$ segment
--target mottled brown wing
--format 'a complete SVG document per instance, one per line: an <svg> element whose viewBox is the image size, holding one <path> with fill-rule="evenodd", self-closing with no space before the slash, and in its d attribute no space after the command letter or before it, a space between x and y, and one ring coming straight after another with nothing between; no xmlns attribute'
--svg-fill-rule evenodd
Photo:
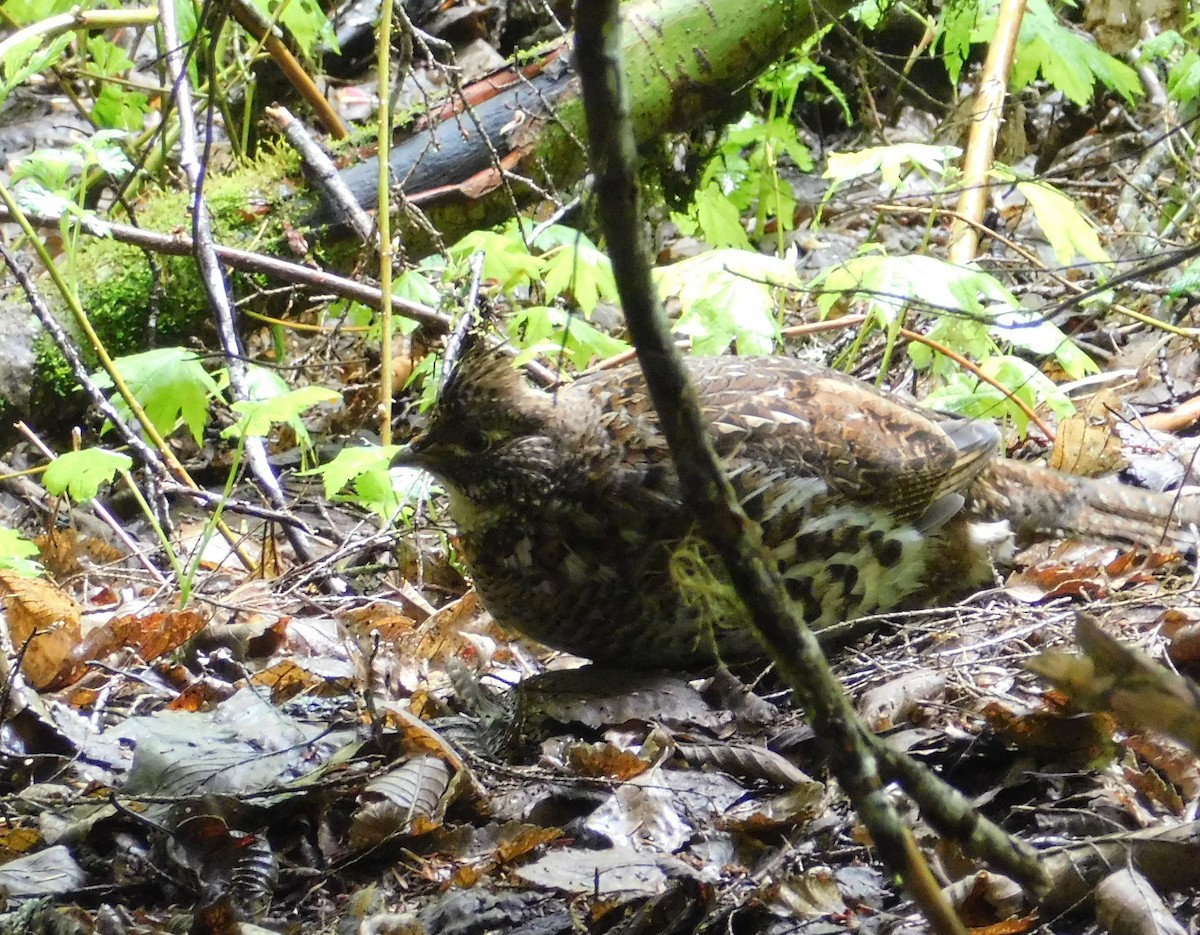
<svg viewBox="0 0 1200 935"><path fill-rule="evenodd" d="M712 428L718 453L726 463L736 458L783 469L798 476L821 477L832 492L850 500L884 505L903 521L919 521L935 503L957 496L997 451L998 431L988 423L942 417L907 402L882 395L866 384L818 365L782 357L691 358L688 366ZM588 377L576 384L576 392L589 392L601 402L614 440L635 450L644 446L654 459L667 457L639 368L635 365Z"/></svg>

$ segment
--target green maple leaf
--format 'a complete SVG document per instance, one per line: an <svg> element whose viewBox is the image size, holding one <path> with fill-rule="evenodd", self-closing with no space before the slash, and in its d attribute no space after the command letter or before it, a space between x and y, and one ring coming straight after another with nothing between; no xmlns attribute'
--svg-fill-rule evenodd
<svg viewBox="0 0 1200 935"><path fill-rule="evenodd" d="M208 418L208 402L218 391L218 386L210 374L205 370L196 354L183 348L173 347L153 350L115 359L112 363L157 431L164 436L170 435L181 418L198 445ZM117 395L112 401L120 416L128 418L130 413L123 400ZM110 388L114 385L107 373L101 372L93 376L101 388Z"/></svg>

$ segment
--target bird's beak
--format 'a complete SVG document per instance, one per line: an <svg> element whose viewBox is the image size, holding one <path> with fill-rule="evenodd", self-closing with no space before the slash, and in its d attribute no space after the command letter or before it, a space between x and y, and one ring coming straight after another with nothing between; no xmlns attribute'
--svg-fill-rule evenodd
<svg viewBox="0 0 1200 935"><path fill-rule="evenodd" d="M418 444L421 439L418 438L407 444L401 446L391 460L390 467L407 466L417 466L419 458L419 448Z"/></svg>

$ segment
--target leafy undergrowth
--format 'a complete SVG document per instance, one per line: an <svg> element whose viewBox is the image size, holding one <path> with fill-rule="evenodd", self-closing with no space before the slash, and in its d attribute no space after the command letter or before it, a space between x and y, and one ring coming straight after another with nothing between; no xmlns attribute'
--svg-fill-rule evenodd
<svg viewBox="0 0 1200 935"><path fill-rule="evenodd" d="M416 476L387 468L395 446L353 444L327 450L360 389L292 388L268 369L252 370L255 401L222 408L225 377L191 352L171 348L120 360L117 368L154 423L190 461L235 475L248 438L265 438L288 483L291 521L302 521L327 552L317 564L296 563L273 515L263 516L251 491L228 483L199 509L178 498L169 531L115 492L137 490L128 456L96 446L59 458L41 479L49 491L72 500L74 524L27 541L7 535L1 576L10 642L3 773L8 819L0 886L14 900L0 931L21 932L52 924L94 930L232 932L249 923L286 931L817 931L830 924L893 930L918 921L874 856L839 790L824 783L821 750L769 673L741 672L770 703L731 694L723 680L573 670L580 662L520 643L494 625L459 570L441 496ZM1183 669L1195 666L1199 612L1187 566L1171 553L1044 543L1015 557L998 587L958 607L874 619L868 638L835 649L838 669L868 724L935 768L1005 829L1042 847L1055 889L1035 910L1008 883L945 846L931 850L962 914L974 925L1070 927L1110 867L1132 861L1163 893L1196 892L1185 863L1157 856L1195 848L1187 815L1200 790L1193 757L1171 741L1105 714L1083 714L1022 666L1037 653L1073 647L1076 608L1088 604L1109 630L1155 648ZM1016 298L995 279L933 261L863 258L830 268L821 289L856 270L835 302L776 299L799 282L790 263L713 250L662 270L682 337L761 351L821 312L882 326L815 348L918 371L940 405L991 416L1007 382L1039 376L1023 403L1056 426L1054 444L1009 407L1012 445L1048 449L1055 465L1091 474L1125 467L1141 477L1185 476L1195 445L1117 418L1124 396L1112 391L1074 409L1061 381L1094 386L1093 364L1048 321L1017 322ZM488 243L485 275L523 357L579 367L624 351L619 335L603 325L607 266L587 242L556 228L544 250ZM955 302L968 295L1002 305L989 321L944 317L928 331L939 341L972 342L1000 378L994 397L965 391L976 378L935 364L926 347L888 330L916 296ZM584 329L552 302L570 293L596 323ZM414 357L412 370L432 386L433 355ZM217 534L211 504L221 503L234 543ZM593 278L571 280L556 264L571 264L588 263ZM99 526L89 507L107 506L125 516ZM1176 914L1195 912L1192 897L1172 896ZM918 835L932 846L934 835L913 815ZM1044 372L1026 359L1040 348ZM241 568L234 545L257 570Z"/></svg>
<svg viewBox="0 0 1200 935"><path fill-rule="evenodd" d="M196 349L166 348L126 357L99 384L124 416L116 375L203 489L145 476L105 429L53 460L23 446L9 454L0 543L2 706L0 773L6 821L0 833L0 932L291 932L454 933L907 931L923 925L878 862L840 791L825 783L820 747L770 673L739 671L760 695L747 698L716 677L595 672L497 629L462 573L443 496L419 475L388 467L396 446L373 443L381 326L371 310L344 301L286 320L249 301L249 399L227 406L229 376ZM1193 307L1196 275L1112 288L1130 232L1178 233L1188 221L1189 162L1131 181L1100 131L1066 146L1052 185L1018 154L995 172L994 249L967 269L945 262L959 147L929 143L925 116L905 108L880 140L814 141L790 118L816 86L850 116L847 96L807 48L772 70L758 86L759 109L720 132L685 204L655 207L662 247L656 276L679 338L694 353L791 353L819 359L956 413L1001 420L1007 449L1083 475L1116 472L1156 490L1192 483L1196 443L1162 431L1187 425L1200 376ZM1168 551L1039 541L1004 565L994 588L960 605L872 619L868 634L830 651L865 721L969 794L985 815L1041 849L1054 886L1037 908L908 815L966 923L1009 932L1083 929L1122 913L1153 917L1158 893L1178 919L1198 912L1195 809L1200 790L1194 754L1141 725L1150 709L1173 736L1196 737L1191 689L1075 650L1078 609L1087 607L1103 628L1187 673L1198 669L1200 609L1189 564ZM570 226L524 223L470 235L396 278L395 295L437 309L487 306L518 360L564 376L627 356L612 273L598 244ZM1139 89L1133 69L1071 35L1037 2L1023 31L1013 84L1027 84L1028 124L1042 135L1102 86L1129 112ZM404 325L392 367L413 425L438 388L431 335ZM1146 44L1144 64L1161 63L1175 104L1194 103L1196 55L1177 32ZM243 476L249 446L261 440L284 482L289 509L269 511ZM963 56L995 26L942 23L938 42ZM25 169L39 200L64 185L46 154ZM320 558L302 563L284 534L301 523ZM1144 157L1172 134L1144 131L1136 140ZM1113 868L1135 868L1150 887L1125 886ZM1118 712L1085 714L1071 699Z"/></svg>
<svg viewBox="0 0 1200 935"><path fill-rule="evenodd" d="M0 842L14 856L0 868L0 886L23 904L5 917L5 931L32 931L70 899L83 932L109 918L131 931L190 925L192 931L235 931L229 919L250 919L282 930L465 932L620 928L632 911L737 931L798 931L835 918L889 930L908 914L837 791L822 783L821 755L809 731L767 673L757 684L768 705L683 676L580 671L497 630L470 591L435 610L426 600L436 587L381 587L373 599L334 598L213 568L202 572L188 611L94 541L58 534L40 545L61 583L0 573L11 632L23 653L21 677L10 678L7 757L8 823ZM1007 586L957 607L878 619L872 636L838 651L838 668L864 719L968 793L1007 830L1045 847L1057 889L1036 920L1001 880L946 850L939 862L947 880L973 881L959 903L972 924L1061 925L1106 871L1090 838L1108 835L1106 860L1147 862L1156 847L1194 847L1182 819L1197 788L1195 759L1159 735L1128 732L1108 714L1081 715L1021 667L1039 651L1071 648L1078 598L1091 600L1107 629L1131 639L1155 631L1179 666L1194 666L1198 602L1166 590L1158 562L1114 548L1072 546L1022 556ZM540 658L553 670L529 679Z"/></svg>
<svg viewBox="0 0 1200 935"><path fill-rule="evenodd" d="M204 513L176 508L171 543L191 600L140 565L79 507L78 526L8 543L8 570L0 572L11 639L5 771L7 815L0 883L15 902L0 931L21 932L69 918L76 929L236 931L245 920L277 930L442 932L619 930L645 917L644 931L811 931L835 922L888 930L919 922L876 861L841 793L824 783L820 747L769 673L741 672L770 703L732 693L724 680L575 670L580 661L544 652L497 629L457 570L438 495L406 497L407 474L384 481L390 448L350 447L318 473L306 468L333 414L327 392L272 384L225 429L225 456L236 456L235 440L258 434L295 459L288 486L299 518L335 548L318 566L295 564L271 522L244 512L249 491L226 490L226 513L269 580L243 570ZM1165 893L1195 885L1180 863L1160 855L1195 848L1188 804L1200 793L1194 758L1173 742L1103 714L1083 714L1023 667L1035 655L1072 649L1077 609L1087 603L1107 630L1167 654L1180 669L1194 668L1200 607L1177 555L1096 545L1042 543L1015 557L1002 585L958 607L874 619L868 637L836 649L837 668L865 720L969 794L1003 828L1041 846L1056 887L1035 911L1007 882L946 847L934 851L961 913L974 925L1074 927L1093 889L1115 864L1131 861ZM1188 459L1187 449L1149 454L1147 429L1107 424L1117 400L1112 395L1057 424L1056 464L1106 470L1131 457L1146 472ZM164 393L151 411L197 453L209 434L207 403L223 377L199 377L194 355L171 352L121 362L132 384ZM130 466L124 456L91 449L55 463L44 484L83 503ZM120 524L133 541L154 548L154 529L140 519ZM374 516L390 513L400 525L381 536ZM1194 898L1174 897L1176 914L1195 912ZM936 837L911 815L921 840ZM48 574L31 577L36 557Z"/></svg>
<svg viewBox="0 0 1200 935"><path fill-rule="evenodd" d="M121 372L157 426L194 459L238 460L246 438L265 437L289 472L293 512L333 550L316 566L295 564L275 524L249 511L251 492L227 487L222 498L239 546L266 575L244 572L205 512L176 507L170 536L141 519L118 521L125 543L76 507L77 527L47 531L34 546L9 537L1 580L11 636L4 769L8 815L0 885L15 902L0 930L17 933L70 918L77 929L232 931L245 920L280 930L445 932L618 930L646 917L645 930L800 931L838 923L890 930L916 920L877 862L840 793L824 783L820 749L768 673L756 682L768 705L680 675L568 672L579 661L548 655L496 629L459 573L438 495L386 466L394 447L349 446L333 457L312 440L330 436L350 396L311 386L294 391L265 369L255 377L257 402L236 406L219 438L208 421L225 382L193 353L171 350L120 360ZM946 849L938 866L972 925L1065 926L1109 866L1131 859L1166 892L1179 888L1142 853L1193 847L1184 818L1199 791L1193 758L1159 735L1133 732L1107 714L1082 714L1021 666L1038 651L1071 648L1076 606L1090 602L1109 628L1143 643L1151 632L1181 668L1193 665L1200 606L1186 590L1189 571L1173 557L1092 545L1019 555L1005 585L960 607L876 620L872 637L838 650L838 667L867 722L937 769L1007 830L1044 847L1056 894L1035 911L1001 880ZM661 281L678 305L679 332L694 341L769 351L794 317L775 318L776 287L798 284L788 263L718 251L666 268ZM522 289L567 290L596 313L613 288L594 254L592 285L555 272L555 251L594 249L561 233L549 253L489 248L485 275L513 306L511 338L570 367L622 352L619 338L524 299ZM1182 470L1190 450L1162 451L1165 439L1111 419L1121 399L1112 395L1070 417L1060 387L1046 376L1025 403L1061 416L1052 456L1060 466L1106 471L1132 459L1144 472ZM840 300L884 327L858 341L857 359L888 353L887 325L912 296L980 295L1015 303L1000 283L928 263L863 258ZM134 490L128 457L96 447L59 459L42 479L49 490L86 505L115 477ZM1013 380L1039 372L1017 356L1000 355L1004 318L986 327L946 318L939 327L1015 368ZM1021 337L1080 379L1093 368L1045 322L1032 321ZM172 580L137 564L131 553L171 555ZM949 407L970 376L947 371L937 403ZM1012 421L1012 441L1047 444L1025 421ZM962 391L963 409L991 415L988 397ZM820 284L831 289L854 263L836 267ZM1112 841L1097 862L1095 836ZM740 314L708 314L705 302ZM37 557L49 574L30 578ZM380 516L399 524L380 535Z"/></svg>

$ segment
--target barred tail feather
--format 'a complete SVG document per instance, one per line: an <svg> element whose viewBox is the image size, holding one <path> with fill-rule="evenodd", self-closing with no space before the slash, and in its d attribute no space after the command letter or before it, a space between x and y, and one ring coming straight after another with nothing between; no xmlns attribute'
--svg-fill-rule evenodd
<svg viewBox="0 0 1200 935"><path fill-rule="evenodd" d="M1110 479L1088 479L1021 462L996 459L975 480L969 489L970 510L990 520L1007 519L1019 534L1061 535L1115 540L1150 546L1165 544L1190 554L1197 553L1197 529L1200 525L1200 498L1177 494L1152 492Z"/></svg>

